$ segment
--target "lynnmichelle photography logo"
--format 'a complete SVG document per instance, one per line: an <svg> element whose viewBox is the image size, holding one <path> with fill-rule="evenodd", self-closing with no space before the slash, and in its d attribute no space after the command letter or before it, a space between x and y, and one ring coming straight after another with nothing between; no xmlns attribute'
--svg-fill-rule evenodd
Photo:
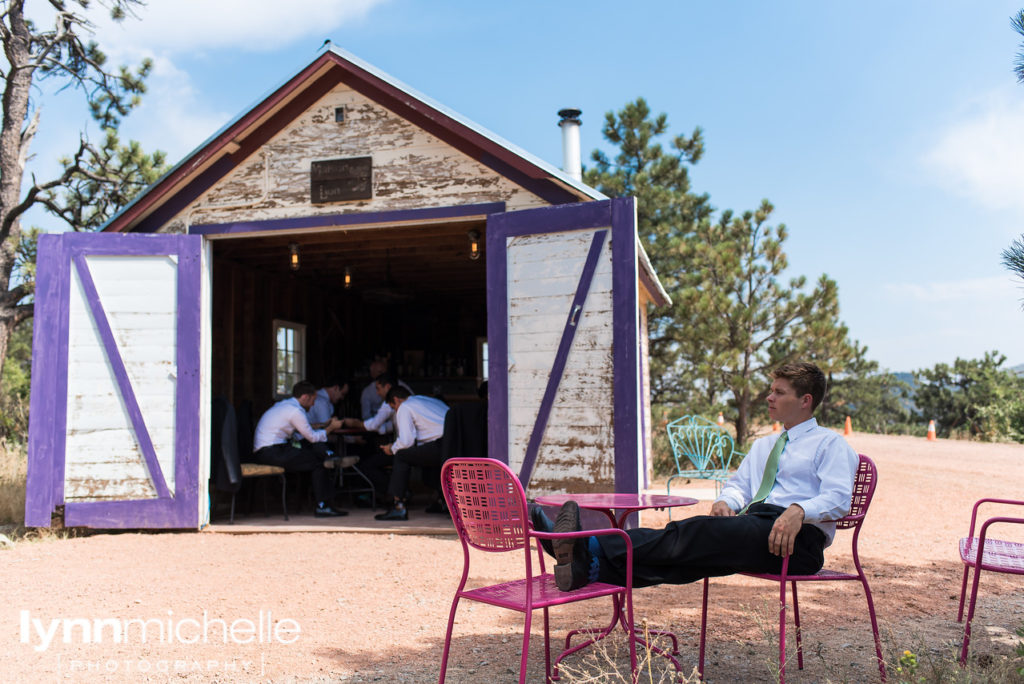
<svg viewBox="0 0 1024 684"><path fill-rule="evenodd" d="M19 617L21 643L30 645L37 652L49 651L55 644L161 644L173 645L216 644L243 646L247 645L292 644L300 638L302 628L296 620L290 618L276 619L269 610L260 610L253 620L250 616L231 619L210 616L206 610L196 617L177 617L169 609L165 618L78 618L62 617L46 619L34 616L27 610L21 610Z"/></svg>

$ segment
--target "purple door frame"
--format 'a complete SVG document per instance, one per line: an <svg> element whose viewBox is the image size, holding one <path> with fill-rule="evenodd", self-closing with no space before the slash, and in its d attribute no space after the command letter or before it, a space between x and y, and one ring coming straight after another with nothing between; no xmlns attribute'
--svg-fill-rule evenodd
<svg viewBox="0 0 1024 684"><path fill-rule="evenodd" d="M25 525L48 527L55 507L65 504L65 525L108 528L196 528L199 524L199 490L201 271L202 236L139 234L63 234L40 236L37 263L36 311L34 329ZM131 384L85 261L88 255L131 256L173 255L177 257L177 337L176 346L175 491L168 491ZM70 284L75 263L117 383L139 443L144 463L158 493L153 499L82 502L64 502L67 407Z"/></svg>
<svg viewBox="0 0 1024 684"><path fill-rule="evenodd" d="M615 492L639 492L639 463L647 464L645 445L639 434L639 393L641 384L638 340L637 245L634 197L509 212L488 217L487 231L487 295L489 362L489 454L508 464L508 297L506 239L515 236L576 230L610 228L612 257L613 303L614 434ZM538 423L535 434L541 429L554 401L553 385L557 389L559 359L568 352L566 335L563 335L551 381L538 412ZM572 308L582 304L579 292L568 314L566 330L572 325ZM519 475L528 482L533 463L524 461L524 472Z"/></svg>

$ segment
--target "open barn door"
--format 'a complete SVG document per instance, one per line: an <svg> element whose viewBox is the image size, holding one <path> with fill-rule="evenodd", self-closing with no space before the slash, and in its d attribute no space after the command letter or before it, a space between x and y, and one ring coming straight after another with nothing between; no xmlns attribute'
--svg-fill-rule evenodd
<svg viewBox="0 0 1024 684"><path fill-rule="evenodd" d="M489 383L490 408L489 450L492 456L507 461L533 495L553 491L598 491L639 492L644 459L642 454L635 200L628 198L510 212L489 216L487 230Z"/></svg>
<svg viewBox="0 0 1024 684"><path fill-rule="evenodd" d="M203 244L200 236L135 234L66 234L41 236L38 251L26 504L26 526L49 526L53 510L63 504L65 525L110 528L196 528L206 522L205 466L208 447L206 421L201 420L201 350L203 298Z"/></svg>

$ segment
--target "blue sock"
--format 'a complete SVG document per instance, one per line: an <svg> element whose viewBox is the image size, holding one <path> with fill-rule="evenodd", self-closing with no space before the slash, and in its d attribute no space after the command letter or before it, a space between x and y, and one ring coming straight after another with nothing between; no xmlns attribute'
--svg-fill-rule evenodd
<svg viewBox="0 0 1024 684"><path fill-rule="evenodd" d="M591 557L589 572L589 582L597 582L600 569L600 559L604 557L604 553L595 535L588 538L588 547Z"/></svg>

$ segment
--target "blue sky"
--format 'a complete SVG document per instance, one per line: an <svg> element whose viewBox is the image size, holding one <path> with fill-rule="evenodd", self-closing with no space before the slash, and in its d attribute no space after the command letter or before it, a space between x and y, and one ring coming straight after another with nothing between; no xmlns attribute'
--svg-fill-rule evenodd
<svg viewBox="0 0 1024 684"><path fill-rule="evenodd" d="M554 165L562 163L556 110L570 105L583 109L583 153L604 145L599 132L604 113L643 95L655 111L667 113L673 134L703 127L707 154L691 172L695 191L708 192L715 207L743 211L768 198L791 235L786 243L791 275L828 275L839 283L841 318L884 368L907 371L999 350L1012 366L1024 362L1024 290L1000 264L1000 252L1024 231L1024 86L1017 84L1011 68L1021 40L1008 23L1024 2L866 1L860 3L665 1L559 3L528 1L497 3L444 0L216 0L151 0L134 18L117 27L98 20L97 39L116 63L152 56L157 63L144 104L125 121L124 134L177 160L316 56L325 38ZM65 92L58 97L39 96L44 109L33 168L43 175L54 158L69 151L88 118L77 94Z"/></svg>

